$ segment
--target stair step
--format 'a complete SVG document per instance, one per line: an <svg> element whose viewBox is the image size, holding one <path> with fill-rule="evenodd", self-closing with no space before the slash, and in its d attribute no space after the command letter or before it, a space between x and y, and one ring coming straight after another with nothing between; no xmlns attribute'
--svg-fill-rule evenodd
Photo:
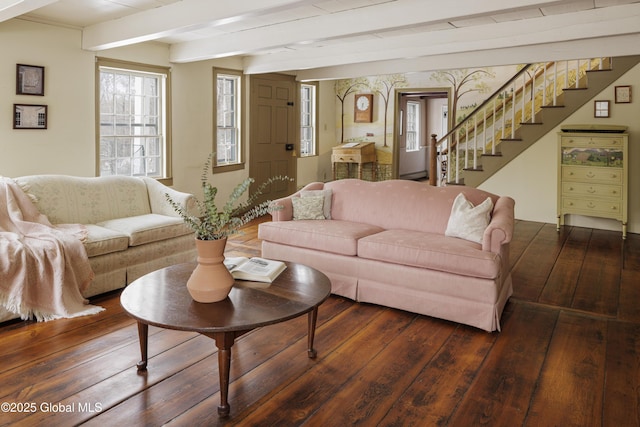
<svg viewBox="0 0 640 427"><path fill-rule="evenodd" d="M484 153L480 155L483 157L502 157L502 153Z"/></svg>
<svg viewBox="0 0 640 427"><path fill-rule="evenodd" d="M483 172L483 170L481 166L474 168L463 168L464 171L479 172Z"/></svg>
<svg viewBox="0 0 640 427"><path fill-rule="evenodd" d="M543 109L561 108L565 108L565 106L563 105L545 105L540 107Z"/></svg>
<svg viewBox="0 0 640 427"><path fill-rule="evenodd" d="M563 88L563 91L585 90L588 90L588 87L577 87L579 88L573 87L569 87L571 88Z"/></svg>
<svg viewBox="0 0 640 427"><path fill-rule="evenodd" d="M543 122L537 122L533 123L529 122L520 122L521 127L522 126L531 125L543 125Z"/></svg>
<svg viewBox="0 0 640 427"><path fill-rule="evenodd" d="M499 140L502 142L520 142L523 140L520 138L504 138Z"/></svg>

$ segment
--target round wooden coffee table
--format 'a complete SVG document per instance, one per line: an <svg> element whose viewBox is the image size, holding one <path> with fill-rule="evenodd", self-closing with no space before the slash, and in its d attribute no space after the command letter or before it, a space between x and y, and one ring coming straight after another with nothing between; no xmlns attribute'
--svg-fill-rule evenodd
<svg viewBox="0 0 640 427"><path fill-rule="evenodd" d="M138 370L146 371L148 358L148 325L169 329L198 332L215 340L218 352L221 403L217 410L221 417L229 416L228 396L231 350L236 338L256 328L285 321L308 313L308 357L315 358L316 354L313 346L318 306L329 297L331 290L330 280L324 274L310 267L294 263L287 263L287 269L271 284L243 281L236 281L229 295L225 300L215 303L198 303L191 298L186 287L186 283L196 264L189 263L175 265L152 272L134 281L124 289L121 295L121 305L127 313L137 320L141 354L141 360L137 365Z"/></svg>

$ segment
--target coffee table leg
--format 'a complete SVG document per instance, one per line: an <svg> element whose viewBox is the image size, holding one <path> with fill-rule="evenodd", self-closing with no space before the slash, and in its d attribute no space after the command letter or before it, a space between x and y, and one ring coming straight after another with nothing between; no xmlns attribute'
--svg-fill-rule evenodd
<svg viewBox="0 0 640 427"><path fill-rule="evenodd" d="M316 350L313 348L314 340L318 309L316 306L313 310L308 313L308 357L312 359L316 358L317 354Z"/></svg>
<svg viewBox="0 0 640 427"><path fill-rule="evenodd" d="M148 324L138 322L138 329L139 341L141 353L141 361L137 363L137 371L145 371L147 367L148 355Z"/></svg>
<svg viewBox="0 0 640 427"><path fill-rule="evenodd" d="M218 407L218 413L220 417L227 417L230 412L230 406L228 403L228 395L230 371L231 353L231 348L234 344L235 336L235 332L230 332L226 333L218 333L213 336L215 340L218 351L219 378L220 386L220 404Z"/></svg>

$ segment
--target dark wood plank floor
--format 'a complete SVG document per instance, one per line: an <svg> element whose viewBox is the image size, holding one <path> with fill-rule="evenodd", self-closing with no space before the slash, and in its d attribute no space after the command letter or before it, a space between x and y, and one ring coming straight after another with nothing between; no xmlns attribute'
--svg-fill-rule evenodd
<svg viewBox="0 0 640 427"><path fill-rule="evenodd" d="M623 253L620 233L566 226L559 234L552 224L518 221L510 256L515 292L505 310L501 333L489 333L454 323L331 296L320 308L316 338L317 360L306 357L306 317L256 330L240 338L233 349L230 392L231 418L219 421L216 411L219 398L217 355L213 340L195 334L151 328L149 372L138 375L135 365L140 358L136 323L121 311L117 293L92 300L107 310L94 316L45 323L13 322L0 325L0 413L0 425L45 426L204 426L227 425L268 426L521 426L640 426L640 235L629 234ZM228 244L228 255L259 255L255 225Z"/></svg>

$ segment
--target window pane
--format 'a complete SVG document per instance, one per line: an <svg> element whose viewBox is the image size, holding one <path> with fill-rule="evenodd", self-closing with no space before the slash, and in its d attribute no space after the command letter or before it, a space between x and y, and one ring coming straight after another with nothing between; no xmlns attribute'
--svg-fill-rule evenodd
<svg viewBox="0 0 640 427"><path fill-rule="evenodd" d="M407 152L418 151L421 137L420 136L420 104L416 102L407 102L407 122L406 126L407 130L406 134L405 149Z"/></svg>
<svg viewBox="0 0 640 427"><path fill-rule="evenodd" d="M115 124L113 115L105 114L100 114L100 131L101 135L106 136L110 136L115 135Z"/></svg>

